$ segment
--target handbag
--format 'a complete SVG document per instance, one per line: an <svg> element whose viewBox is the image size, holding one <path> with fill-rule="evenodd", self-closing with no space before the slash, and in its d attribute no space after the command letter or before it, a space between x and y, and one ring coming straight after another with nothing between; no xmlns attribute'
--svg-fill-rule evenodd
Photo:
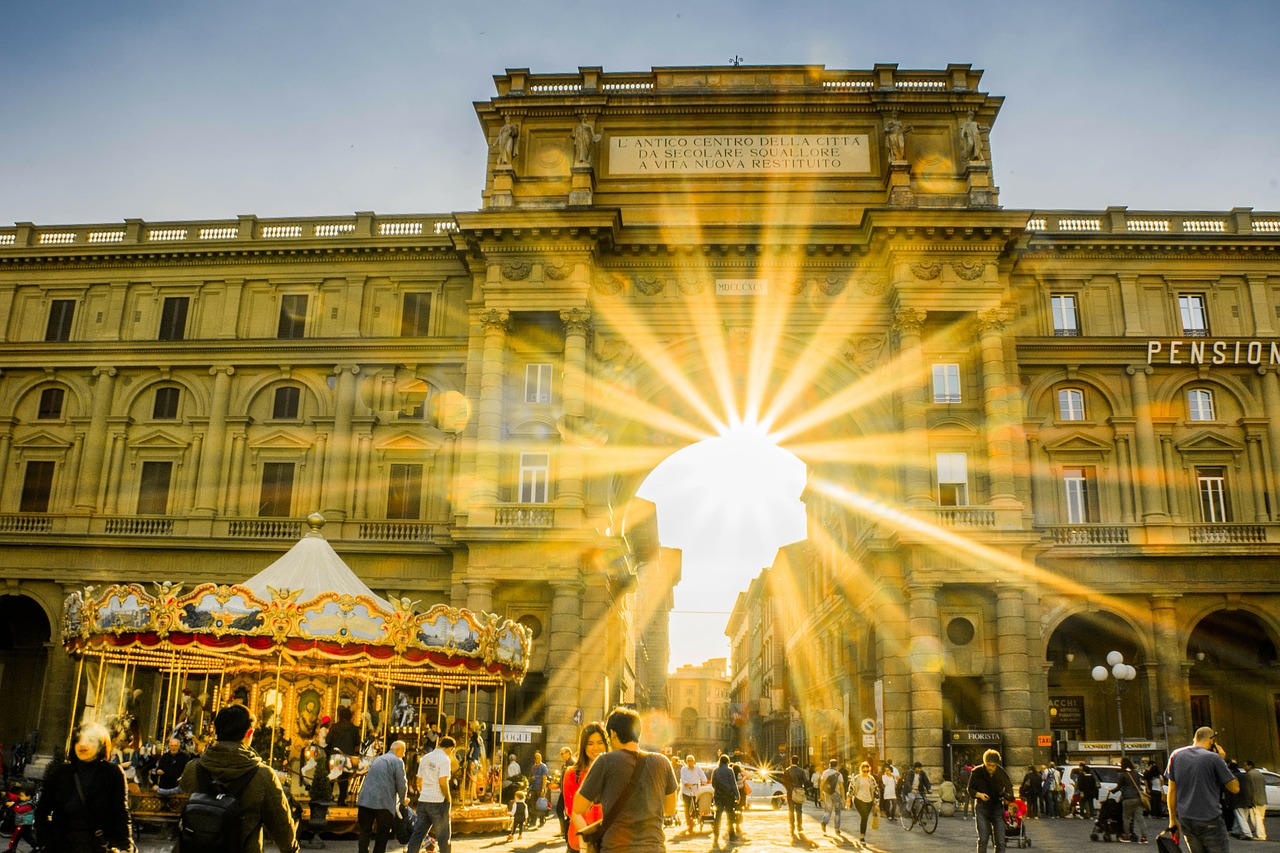
<svg viewBox="0 0 1280 853"><path fill-rule="evenodd" d="M406 807L402 807L400 816L395 826L395 836L398 843L403 844L407 844L412 836L415 824L416 814L414 810Z"/></svg>
<svg viewBox="0 0 1280 853"><path fill-rule="evenodd" d="M803 788L797 786L791 789L790 798L792 803L803 805L807 800L806 794Z"/></svg>
<svg viewBox="0 0 1280 853"><path fill-rule="evenodd" d="M1149 811L1151 807L1151 799L1149 794L1145 791L1141 787L1131 771L1127 774L1138 792L1141 804L1144 811Z"/></svg>
<svg viewBox="0 0 1280 853"><path fill-rule="evenodd" d="M880 813L878 808L876 808L873 813L872 817L871 828L874 830L878 830L880 825Z"/></svg>
<svg viewBox="0 0 1280 853"><path fill-rule="evenodd" d="M580 853L600 853L600 845L606 831L619 812L624 808L634 791L640 771L644 764L644 756L637 756L630 781L619 798L605 810L603 819L586 827L578 833L580 844Z"/></svg>

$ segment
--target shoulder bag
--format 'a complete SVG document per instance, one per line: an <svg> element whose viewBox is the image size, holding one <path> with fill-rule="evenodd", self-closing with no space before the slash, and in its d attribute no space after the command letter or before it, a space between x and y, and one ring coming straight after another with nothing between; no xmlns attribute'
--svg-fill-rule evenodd
<svg viewBox="0 0 1280 853"><path fill-rule="evenodd" d="M578 833L580 842L580 853L600 853L600 845L607 830L617 815L625 806L633 793L642 768L646 762L643 755L637 755L629 783L617 800L606 809L602 820L586 828Z"/></svg>
<svg viewBox="0 0 1280 853"><path fill-rule="evenodd" d="M1139 784L1132 771L1128 771L1128 776L1138 792L1140 801L1143 809L1148 812L1151 808L1151 799L1149 793L1143 789L1143 786Z"/></svg>

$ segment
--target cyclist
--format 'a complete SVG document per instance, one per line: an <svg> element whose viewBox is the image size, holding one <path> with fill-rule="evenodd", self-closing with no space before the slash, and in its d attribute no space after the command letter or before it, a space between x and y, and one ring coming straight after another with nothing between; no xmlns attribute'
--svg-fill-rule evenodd
<svg viewBox="0 0 1280 853"><path fill-rule="evenodd" d="M926 772L924 771L922 763L917 761L903 783L905 798L904 803L909 812L916 813L918 807L916 803L924 800L931 791L931 784Z"/></svg>

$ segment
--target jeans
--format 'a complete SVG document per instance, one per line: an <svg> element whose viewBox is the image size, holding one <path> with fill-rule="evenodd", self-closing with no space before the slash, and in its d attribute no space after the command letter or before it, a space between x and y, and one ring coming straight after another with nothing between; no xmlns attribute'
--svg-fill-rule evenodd
<svg viewBox="0 0 1280 853"><path fill-rule="evenodd" d="M417 805L415 827L408 846L408 853L419 853L420 847L429 830L434 830L434 835L439 853L450 853L450 842L451 830L449 802L431 803L419 801Z"/></svg>
<svg viewBox="0 0 1280 853"><path fill-rule="evenodd" d="M735 820L735 808L736 802L717 800L715 802L715 817L713 827L713 839L719 837L721 819L722 815L726 815L726 820L729 840L736 839Z"/></svg>
<svg viewBox="0 0 1280 853"><path fill-rule="evenodd" d="M1146 832L1145 820L1142 815L1142 806L1139 796L1122 800L1122 834L1134 838L1145 837Z"/></svg>
<svg viewBox="0 0 1280 853"><path fill-rule="evenodd" d="M838 834L841 830L841 821L843 806L842 799L839 794L826 795L826 806L821 821L824 831L831 820L834 812L834 827Z"/></svg>
<svg viewBox="0 0 1280 853"><path fill-rule="evenodd" d="M1228 853L1229 849L1228 833L1224 822L1220 816L1211 820L1196 820L1184 818L1179 818L1179 824L1183 835L1187 840L1192 853Z"/></svg>
<svg viewBox="0 0 1280 853"><path fill-rule="evenodd" d="M791 834L795 835L802 832L803 810L804 803L797 803L791 800L788 795L789 821Z"/></svg>
<svg viewBox="0 0 1280 853"><path fill-rule="evenodd" d="M977 833L977 853L986 853L990 840L994 834L995 853L1005 853L1006 849L1005 826L1003 816L999 811L992 813L979 804L975 809L975 822Z"/></svg>
<svg viewBox="0 0 1280 853"><path fill-rule="evenodd" d="M383 809L375 809L363 806L357 806L357 820L359 829L358 848L360 853L369 853L369 845L371 838L374 842L373 853L385 853L388 841L394 829L396 818L390 811ZM374 829L376 823L376 836Z"/></svg>

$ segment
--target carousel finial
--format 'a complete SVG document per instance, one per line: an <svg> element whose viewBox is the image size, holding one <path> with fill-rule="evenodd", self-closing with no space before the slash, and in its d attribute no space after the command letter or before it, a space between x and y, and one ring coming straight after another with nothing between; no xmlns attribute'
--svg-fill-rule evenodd
<svg viewBox="0 0 1280 853"><path fill-rule="evenodd" d="M308 537L324 538L321 531L326 522L325 517L319 512L314 512L307 516L307 522L311 528Z"/></svg>

